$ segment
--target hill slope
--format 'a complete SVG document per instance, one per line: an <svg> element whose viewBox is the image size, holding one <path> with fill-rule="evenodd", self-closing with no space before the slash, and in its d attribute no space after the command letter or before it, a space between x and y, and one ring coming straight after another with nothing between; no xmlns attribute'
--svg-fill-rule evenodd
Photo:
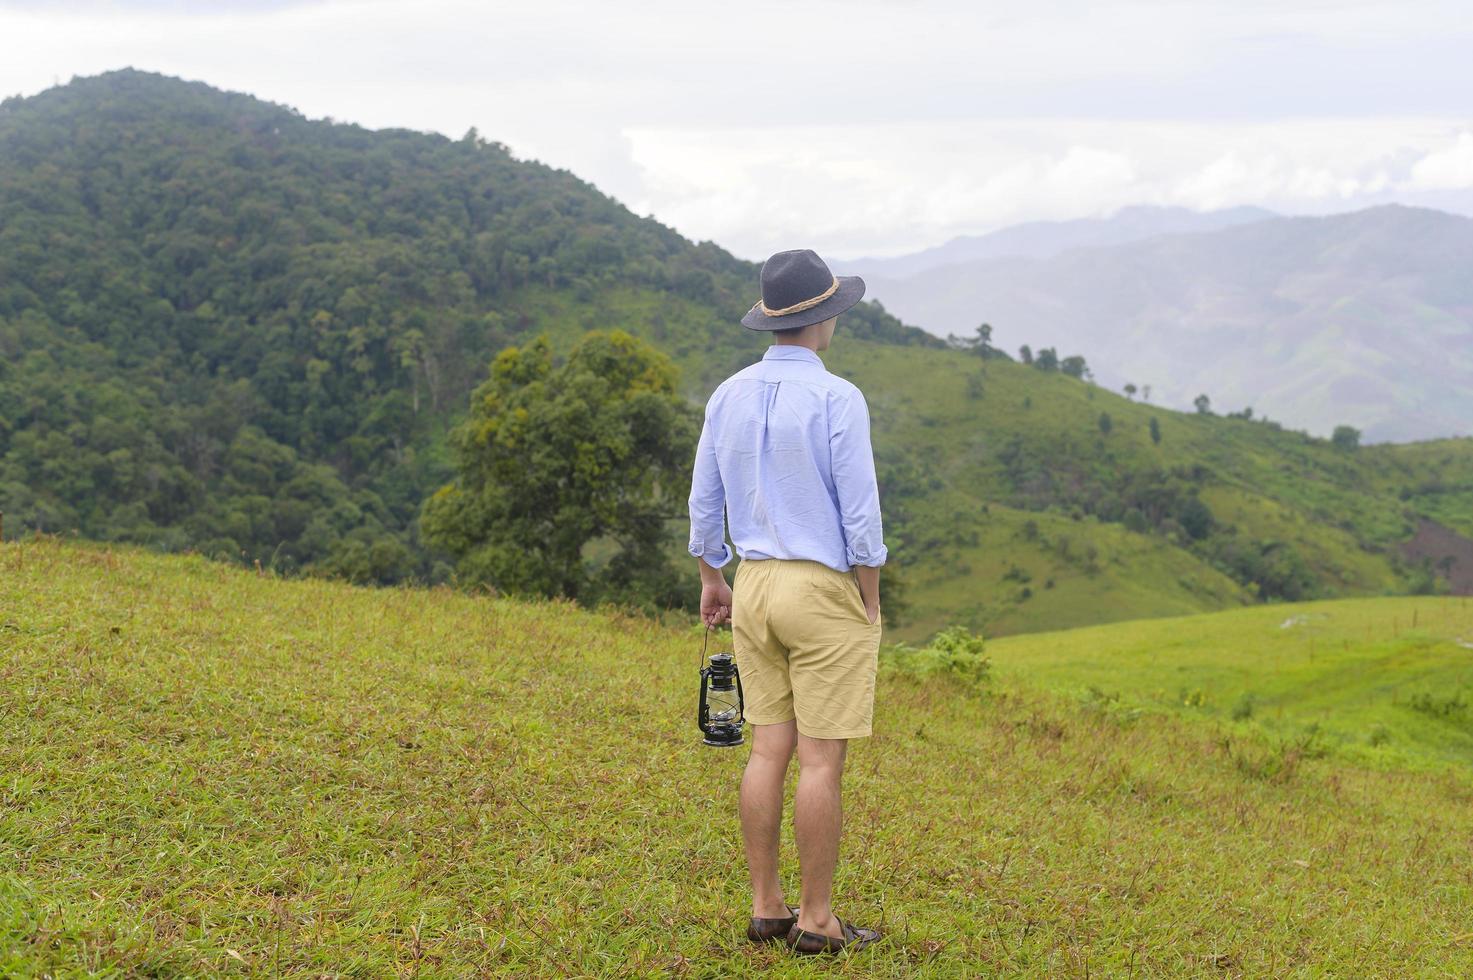
<svg viewBox="0 0 1473 980"><path fill-rule="evenodd" d="M968 333L982 320L996 326L998 343L1046 345L1086 355L1100 380L1116 389L1127 381L1151 386L1159 402L1184 407L1204 391L1223 409L1247 407L1325 436L1338 424L1355 425L1377 442L1473 434L1473 278L1473 219L1422 209L1389 206L1322 218L1277 218L1201 234L1164 236L1112 247L1077 250L1042 259L993 259L935 268L906 279L874 281L872 292L901 317L939 333Z"/></svg>
<svg viewBox="0 0 1473 980"><path fill-rule="evenodd" d="M1365 447L1350 451L1260 422L1166 412L1061 375L1018 364L923 349L889 350L882 358L862 343L848 343L826 354L829 365L869 393L878 449L903 514L903 552L914 574L915 636L953 621L995 633L1055 629L1095 622L1219 609L1260 598L1292 599L1379 594L1431 588L1449 565L1439 564L1473 534L1473 439ZM1424 519L1438 521L1449 536L1428 562L1402 551Z"/></svg>
<svg viewBox="0 0 1473 980"><path fill-rule="evenodd" d="M41 541L0 544L8 600L0 617L0 971L7 974L378 975L812 975L812 967L741 940L745 909L734 792L744 753L702 748L691 725L698 635L570 607L259 576L202 561ZM950 683L882 677L874 737L854 746L846 778L847 836L837 889L843 914L885 926L890 938L845 967L873 976L1152 974L1198 976L1322 973L1463 975L1473 969L1473 886L1466 875L1473 792L1466 776L1369 771L1284 751L1247 734L1148 715L1134 720L1019 689L980 698ZM782 872L795 881L790 839Z"/></svg>
<svg viewBox="0 0 1473 980"><path fill-rule="evenodd" d="M1003 675L1036 686L1089 693L1093 701L1120 709L1165 710L1263 730L1269 737L1331 750L1342 756L1383 765L1468 765L1473 762L1473 608L1464 599L1387 598L1296 604L1005 638L990 646L995 664Z"/></svg>

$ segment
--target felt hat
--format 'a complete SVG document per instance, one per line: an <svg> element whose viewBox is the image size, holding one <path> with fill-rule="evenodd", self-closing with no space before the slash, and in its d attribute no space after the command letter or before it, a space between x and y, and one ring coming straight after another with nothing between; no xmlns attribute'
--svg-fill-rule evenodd
<svg viewBox="0 0 1473 980"><path fill-rule="evenodd" d="M748 329L768 331L800 328L838 315L858 303L865 293L865 283L861 277L835 277L821 258L811 249L776 252L762 266L760 281L762 298L741 320Z"/></svg>

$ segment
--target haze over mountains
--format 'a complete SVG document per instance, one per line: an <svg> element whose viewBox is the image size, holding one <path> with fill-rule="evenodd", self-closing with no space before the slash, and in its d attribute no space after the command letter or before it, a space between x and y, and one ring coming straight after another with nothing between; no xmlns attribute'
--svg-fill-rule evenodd
<svg viewBox="0 0 1473 980"><path fill-rule="evenodd" d="M834 263L845 274L886 279L911 276L944 265L1007 257L1048 258L1074 248L1101 247L1127 243L1158 235L1210 231L1277 217L1276 213L1254 206L1202 212L1180 207L1134 206L1121 209L1107 218L1090 218L1060 221L1036 221L1010 226L982 235L957 237L939 246L906 255L889 258L864 258Z"/></svg>
<svg viewBox="0 0 1473 980"><path fill-rule="evenodd" d="M1205 392L1218 412L1244 409L1323 435L1342 423L1362 429L1368 441L1401 441L1469 434L1473 424L1473 220L1444 212L1391 205L1326 217L1280 217L1249 209L1200 215L1166 209L1128 209L1109 219L1019 226L900 259L850 263L843 270L867 275L871 294L902 319L937 333L970 333L982 322L992 323L996 345L1013 351L1023 342L1085 355L1099 382L1117 389L1128 382L1151 386L1153 401L1181 408Z"/></svg>

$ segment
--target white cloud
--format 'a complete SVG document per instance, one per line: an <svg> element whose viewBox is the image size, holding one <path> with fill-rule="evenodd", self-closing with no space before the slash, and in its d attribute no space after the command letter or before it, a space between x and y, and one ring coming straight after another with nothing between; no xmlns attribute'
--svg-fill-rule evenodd
<svg viewBox="0 0 1473 980"><path fill-rule="evenodd" d="M1069 119L767 129L633 129L627 133L644 190L636 210L654 212L683 230L714 238L743 254L757 258L787 243L800 242L847 257L913 250L951 237L1025 220L1099 214L1133 203L1169 204L1207 210L1252 203L1292 212L1325 211L1378 202L1416 190L1407 177L1416 161L1456 139L1462 123L1453 119L1299 119L1265 124Z"/></svg>
<svg viewBox="0 0 1473 980"><path fill-rule="evenodd" d="M1453 145L1428 153L1412 167L1409 186L1416 189L1439 190L1473 188L1473 131L1460 133Z"/></svg>

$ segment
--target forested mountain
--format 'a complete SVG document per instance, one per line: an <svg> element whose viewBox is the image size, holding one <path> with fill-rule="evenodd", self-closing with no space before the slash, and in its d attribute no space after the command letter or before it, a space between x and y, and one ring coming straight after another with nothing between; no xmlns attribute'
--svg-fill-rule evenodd
<svg viewBox="0 0 1473 980"><path fill-rule="evenodd" d="M994 326L999 344L1042 343L1083 353L1104 385L1150 385L1160 403L1183 408L1204 392L1220 410L1248 408L1325 436L1342 423L1362 429L1368 441L1400 441L1473 433L1473 218L1393 205L1326 217L1275 218L1204 233L1164 235L1114 246L1072 250L1044 257L993 257L932 268L904 279L874 279L871 293L902 318L942 334L969 331L983 320Z"/></svg>
<svg viewBox="0 0 1473 980"><path fill-rule="evenodd" d="M382 582L432 570L414 532L420 504L446 477L442 433L501 346L545 324L526 308L531 293L556 292L598 323L617 297L660 296L647 325L706 351L715 370L748 357L761 341L733 325L752 302L757 267L633 213L566 172L517 159L471 132L462 140L307 120L293 110L196 84L131 70L80 80L30 98L0 102L0 504L13 531L23 526L259 559L283 570L312 565ZM846 331L896 344L936 341L864 305L846 317Z"/></svg>
<svg viewBox="0 0 1473 980"><path fill-rule="evenodd" d="M563 353L592 328L621 328L655 344L680 366L682 392L699 403L722 377L759 356L765 339L737 325L757 293L757 267L635 215L570 174L514 158L497 143L312 121L287 108L152 74L124 70L0 104L0 503L7 537L32 528L191 550L288 572L310 569L378 583L449 574L418 536L421 505L450 475L446 438L497 351L543 334ZM828 365L861 385L872 408L888 545L914 614L904 637L956 622L999 633L1203 610L1259 600L1473 587L1458 557L1473 535L1473 440L1356 449L1254 421L1175 413L1128 400L1039 363L1016 364L979 343L959 351L865 303L843 317ZM686 487L669 487L671 559L681 559Z"/></svg>

